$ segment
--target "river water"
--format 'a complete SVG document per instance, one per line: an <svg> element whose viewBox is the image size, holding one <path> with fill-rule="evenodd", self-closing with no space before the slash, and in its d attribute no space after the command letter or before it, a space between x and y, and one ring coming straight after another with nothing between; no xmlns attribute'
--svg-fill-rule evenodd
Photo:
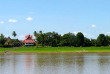
<svg viewBox="0 0 110 74"><path fill-rule="evenodd" d="M18 54L14 55L16 54L10 55L0 55L0 74L110 74L110 54L67 54L61 53L63 54Z"/></svg>

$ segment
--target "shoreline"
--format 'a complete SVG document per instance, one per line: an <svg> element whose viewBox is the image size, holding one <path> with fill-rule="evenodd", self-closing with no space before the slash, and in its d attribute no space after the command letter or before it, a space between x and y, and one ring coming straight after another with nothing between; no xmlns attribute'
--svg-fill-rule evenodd
<svg viewBox="0 0 110 74"><path fill-rule="evenodd" d="M6 52L0 52L0 55L7 54L84 54L88 53L86 54L91 53L103 53L101 54L106 53L110 53L110 52L10 52L4 53Z"/></svg>

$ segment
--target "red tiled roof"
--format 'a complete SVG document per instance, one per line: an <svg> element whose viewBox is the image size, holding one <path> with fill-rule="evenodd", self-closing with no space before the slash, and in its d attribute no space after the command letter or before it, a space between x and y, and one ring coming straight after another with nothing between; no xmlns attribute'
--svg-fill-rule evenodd
<svg viewBox="0 0 110 74"><path fill-rule="evenodd" d="M30 35L26 35L25 38L26 39L20 42L25 43L35 43L35 41L34 41L32 36Z"/></svg>
<svg viewBox="0 0 110 74"><path fill-rule="evenodd" d="M33 36L31 35L26 35L25 38L26 39L30 36L31 39L33 39Z"/></svg>
<svg viewBox="0 0 110 74"><path fill-rule="evenodd" d="M34 43L36 42L32 39L27 39L23 41L21 42L23 43Z"/></svg>

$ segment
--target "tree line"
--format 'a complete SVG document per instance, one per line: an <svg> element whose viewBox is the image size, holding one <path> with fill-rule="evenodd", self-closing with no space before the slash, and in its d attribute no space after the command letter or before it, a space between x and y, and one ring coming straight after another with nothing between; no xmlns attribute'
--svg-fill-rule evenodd
<svg viewBox="0 0 110 74"><path fill-rule="evenodd" d="M35 30L34 32L34 36L36 37L37 44L43 46L51 46L55 47L62 46L67 46L82 47L97 46L109 46L110 44L110 36L102 34L98 34L100 35L96 38L98 39L90 39L84 36L83 33L79 32L75 35L74 33L70 33L70 32L65 34L62 36L56 32L50 32L44 33L41 31L38 32L38 34Z"/></svg>
<svg viewBox="0 0 110 74"><path fill-rule="evenodd" d="M18 43L20 43L20 40L16 39L12 39L8 40L9 36L8 38L6 37L2 34L0 34L0 47L13 47L18 46ZM17 35L15 31L13 31L12 34L13 37L16 37ZM8 42L10 44L5 43Z"/></svg>
<svg viewBox="0 0 110 74"><path fill-rule="evenodd" d="M63 35L59 34L56 32L50 32L44 33L41 31L38 32L38 34L35 30L34 33L36 44L38 46L50 46L54 47L63 46L67 46L82 47L97 46L109 46L110 44L110 36L102 34L98 34L100 35L96 38L98 39L90 39L84 36L83 33L79 32L75 35L74 33L70 33L70 32ZM7 45L5 44L7 40L7 39L2 33L0 36L0 45L1 47ZM21 41L17 39L11 39L10 42L11 40L11 44L12 42L14 46L18 44L16 43ZM16 37L17 35L17 34L14 30L12 33L12 36Z"/></svg>

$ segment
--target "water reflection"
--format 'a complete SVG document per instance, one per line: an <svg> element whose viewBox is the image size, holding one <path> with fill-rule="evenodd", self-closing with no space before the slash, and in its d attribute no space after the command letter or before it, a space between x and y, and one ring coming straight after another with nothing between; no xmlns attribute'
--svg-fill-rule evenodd
<svg viewBox="0 0 110 74"><path fill-rule="evenodd" d="M24 54L20 55L0 55L0 74L109 74L110 72L110 54Z"/></svg>
<svg viewBox="0 0 110 74"><path fill-rule="evenodd" d="M103 54L103 56L99 58L99 67L101 68L99 68L102 72L99 73L101 74L109 74L110 73L109 68L110 70L110 56L106 55L104 56ZM101 65L100 66L100 64L101 64Z"/></svg>

